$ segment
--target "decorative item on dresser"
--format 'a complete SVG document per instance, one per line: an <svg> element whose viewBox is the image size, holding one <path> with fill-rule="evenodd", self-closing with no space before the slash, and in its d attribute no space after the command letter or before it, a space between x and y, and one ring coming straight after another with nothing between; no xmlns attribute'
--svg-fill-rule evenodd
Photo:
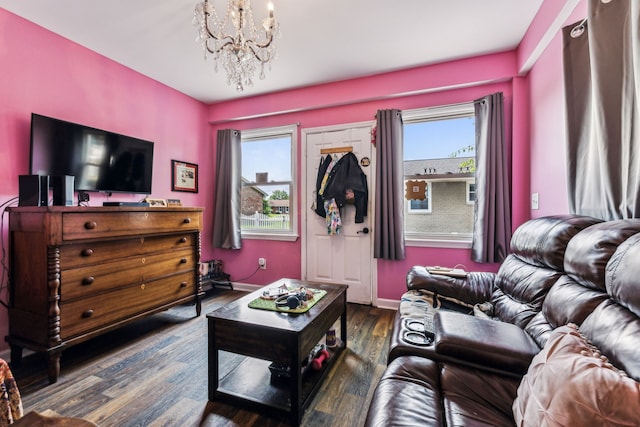
<svg viewBox="0 0 640 427"><path fill-rule="evenodd" d="M201 312L200 298L203 293L198 267L200 259L202 208L170 207L52 207L19 207L9 209L10 238L9 337L12 364L20 365L23 348L47 353L49 358L49 382L56 383L60 372L60 356L64 348L76 344L140 318L169 308L175 305L195 301L197 317Z"/></svg>

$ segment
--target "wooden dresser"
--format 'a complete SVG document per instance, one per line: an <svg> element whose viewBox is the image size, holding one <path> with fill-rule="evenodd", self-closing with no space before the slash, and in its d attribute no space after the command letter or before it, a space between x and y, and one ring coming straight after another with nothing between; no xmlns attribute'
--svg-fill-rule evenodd
<svg viewBox="0 0 640 427"><path fill-rule="evenodd" d="M198 267L200 258L202 215L202 208L160 207L18 207L9 209L10 271L9 300L9 335L7 339L11 347L11 361L19 366L23 348L49 353L49 382L56 382L60 372L60 356L64 348L81 342L140 318L169 308L175 305L195 301L196 315L200 316L202 288Z"/></svg>

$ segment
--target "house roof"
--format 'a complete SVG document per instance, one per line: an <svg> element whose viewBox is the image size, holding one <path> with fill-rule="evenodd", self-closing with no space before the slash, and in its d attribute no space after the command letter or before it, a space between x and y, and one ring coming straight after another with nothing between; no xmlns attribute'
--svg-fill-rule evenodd
<svg viewBox="0 0 640 427"><path fill-rule="evenodd" d="M461 170L460 164L467 160L474 159L474 157L449 157L451 158L430 159L410 160L404 161L404 177L409 178L416 176L424 177L426 175L436 178L454 177L456 178L473 176L473 172L466 170Z"/></svg>
<svg viewBox="0 0 640 427"><path fill-rule="evenodd" d="M268 193L267 193L258 187L260 186L255 185L255 182L250 181L247 179L243 177L241 177L242 188L251 190L260 194L263 198L268 196ZM249 184L251 185L246 185Z"/></svg>

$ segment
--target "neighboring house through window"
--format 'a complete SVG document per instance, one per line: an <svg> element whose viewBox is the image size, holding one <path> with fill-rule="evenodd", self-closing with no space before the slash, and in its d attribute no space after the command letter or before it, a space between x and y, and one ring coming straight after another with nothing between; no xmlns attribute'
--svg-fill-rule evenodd
<svg viewBox="0 0 640 427"><path fill-rule="evenodd" d="M275 128L241 131L242 167L241 228L242 238L289 240L295 240L297 231L295 205L294 197L296 193L294 178L296 174L294 161L297 142L297 127L294 125Z"/></svg>
<svg viewBox="0 0 640 427"><path fill-rule="evenodd" d="M467 204L474 204L476 200L476 186L475 182L472 182L468 181L467 184Z"/></svg>
<svg viewBox="0 0 640 427"><path fill-rule="evenodd" d="M476 196L475 175L475 123L473 103L466 103L456 105L403 111L404 133L404 172L405 186L409 182L426 184L424 194L406 191L405 226L405 237L408 245L466 246L470 244L473 230L474 206Z"/></svg>

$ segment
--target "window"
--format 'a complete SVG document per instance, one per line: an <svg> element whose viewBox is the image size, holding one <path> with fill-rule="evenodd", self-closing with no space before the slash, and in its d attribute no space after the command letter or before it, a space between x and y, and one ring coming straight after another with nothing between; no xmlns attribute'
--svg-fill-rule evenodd
<svg viewBox="0 0 640 427"><path fill-rule="evenodd" d="M294 178L296 174L294 159L297 142L297 126L291 126L245 131L241 132L242 169L241 218L241 230L243 238L290 240L297 238L297 215L294 197L296 193Z"/></svg>
<svg viewBox="0 0 640 427"><path fill-rule="evenodd" d="M467 204L474 204L476 200L476 186L475 182L467 182Z"/></svg>
<svg viewBox="0 0 640 427"><path fill-rule="evenodd" d="M424 195L424 200L419 200L413 199L407 201L408 205L408 213L410 214L429 213L431 210L431 185L427 181L419 180L426 183Z"/></svg>
<svg viewBox="0 0 640 427"><path fill-rule="evenodd" d="M405 186L407 181L426 182L425 200L407 200L405 214L405 237L408 244L419 245L430 245L436 243L440 246L450 243L452 247L466 246L470 244L472 234L476 193L475 178L475 122L473 103L403 111L404 133L404 172Z"/></svg>

